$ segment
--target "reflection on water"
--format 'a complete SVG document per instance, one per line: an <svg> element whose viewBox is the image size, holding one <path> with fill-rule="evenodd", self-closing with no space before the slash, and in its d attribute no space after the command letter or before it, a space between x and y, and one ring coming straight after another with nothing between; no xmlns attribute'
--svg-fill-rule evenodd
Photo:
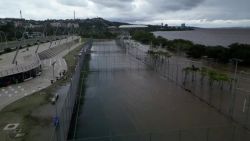
<svg viewBox="0 0 250 141"><path fill-rule="evenodd" d="M204 127L223 126L229 126L230 122L225 118L205 104L189 95L182 89L173 83L160 76L129 55L121 48L116 46L114 41L109 41L105 42L94 42L91 55L90 66L90 73L87 79L84 103L79 114L77 125L76 138L100 137L133 134L154 132L155 133L164 132L169 130Z"/></svg>

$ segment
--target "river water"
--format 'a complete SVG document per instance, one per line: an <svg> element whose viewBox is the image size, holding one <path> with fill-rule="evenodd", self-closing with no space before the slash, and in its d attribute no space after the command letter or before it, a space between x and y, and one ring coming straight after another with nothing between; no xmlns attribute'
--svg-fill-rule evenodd
<svg viewBox="0 0 250 141"><path fill-rule="evenodd" d="M120 47L116 46L115 41L103 41L101 42L94 42L91 55L90 64L90 73L87 79L84 103L80 109L76 129L76 139L89 141L118 140L131 140L135 141L142 140L177 140L181 137L187 141L201 140L201 138L206 138L205 133L207 133L207 128L212 128L211 135L216 134L215 139L224 140L229 140L229 135L227 131L231 130L231 122L206 104L200 101L172 82L161 76L156 72L152 70L142 63L137 60ZM222 139L221 134L224 138Z"/></svg>
<svg viewBox="0 0 250 141"><path fill-rule="evenodd" d="M237 43L235 42L250 44L250 29L248 28L234 28L232 29L199 29L188 31L164 31L154 32L155 35L164 37L170 40L177 39L183 39L192 41L195 43L207 45L218 45L227 46L233 43Z"/></svg>

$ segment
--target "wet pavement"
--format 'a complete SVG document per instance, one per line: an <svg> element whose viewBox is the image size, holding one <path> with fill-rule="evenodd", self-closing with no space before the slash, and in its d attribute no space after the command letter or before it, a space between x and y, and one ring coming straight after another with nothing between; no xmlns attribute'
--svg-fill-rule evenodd
<svg viewBox="0 0 250 141"><path fill-rule="evenodd" d="M172 131L180 130L193 132L187 135L197 135L204 134L204 138L208 128L216 134L214 139L224 140L228 140L231 133L231 129L232 125L231 121L206 104L202 102L171 81L161 76L156 72L147 67L147 66L130 55L123 49L117 46L114 41L104 41L102 42L94 42L93 44L90 63L90 73L87 79L84 103L81 107L77 123L76 139L87 139L103 138L113 136L120 136L127 137L131 135L147 134L149 133L153 135L161 134L160 139L164 134L166 139L170 139L171 136L166 135ZM174 133L178 138L179 132ZM190 140L195 140L195 138L191 138ZM199 136L203 139L203 135Z"/></svg>

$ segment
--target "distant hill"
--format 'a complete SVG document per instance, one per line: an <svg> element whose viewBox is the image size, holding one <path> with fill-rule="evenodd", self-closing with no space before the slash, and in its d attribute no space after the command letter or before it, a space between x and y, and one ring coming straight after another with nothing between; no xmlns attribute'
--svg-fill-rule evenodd
<svg viewBox="0 0 250 141"><path fill-rule="evenodd" d="M105 27L112 26L117 26L124 25L128 25L128 23L116 22L106 20L102 18L94 18L90 19L83 19L79 20L79 24L84 25L82 24L86 25L90 25L105 26Z"/></svg>
<svg viewBox="0 0 250 141"><path fill-rule="evenodd" d="M116 26L117 27L121 25L129 25L128 23L116 22L106 20L102 18L94 18L90 19L81 19L76 22L79 24L79 28L78 33L84 37L102 38L112 38L116 36L115 34L109 32L109 31L108 27L112 26Z"/></svg>
<svg viewBox="0 0 250 141"><path fill-rule="evenodd" d="M128 25L128 23L116 22L111 21L103 19L98 17L99 18L83 19L58 19L36 20L30 20L14 18L0 18L0 31L4 32L7 37L7 40L16 40L16 30L18 34L24 32L26 26L28 32L44 32L47 36L55 34L60 35L68 33L78 33L79 35L91 37L95 37L99 36L103 37L108 35L113 37L113 35L109 33L108 28L109 26L113 26ZM21 38L22 34L18 35L17 36L19 38ZM73 30L72 27L76 27Z"/></svg>

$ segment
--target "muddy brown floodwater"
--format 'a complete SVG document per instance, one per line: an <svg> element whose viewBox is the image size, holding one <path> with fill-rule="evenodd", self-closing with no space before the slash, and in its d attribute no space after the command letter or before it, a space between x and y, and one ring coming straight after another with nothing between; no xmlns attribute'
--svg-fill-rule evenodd
<svg viewBox="0 0 250 141"><path fill-rule="evenodd" d="M77 123L76 139L96 141L103 140L133 140L176 140L186 140L195 141L206 140L209 136L209 140L231 140L233 127L233 123L228 119L206 104L202 102L172 82L161 76L154 71L150 69L145 65L126 53L123 49L117 46L114 41L107 41L97 42L96 40L93 44L90 62L90 73L87 79L84 103L81 107Z"/></svg>

